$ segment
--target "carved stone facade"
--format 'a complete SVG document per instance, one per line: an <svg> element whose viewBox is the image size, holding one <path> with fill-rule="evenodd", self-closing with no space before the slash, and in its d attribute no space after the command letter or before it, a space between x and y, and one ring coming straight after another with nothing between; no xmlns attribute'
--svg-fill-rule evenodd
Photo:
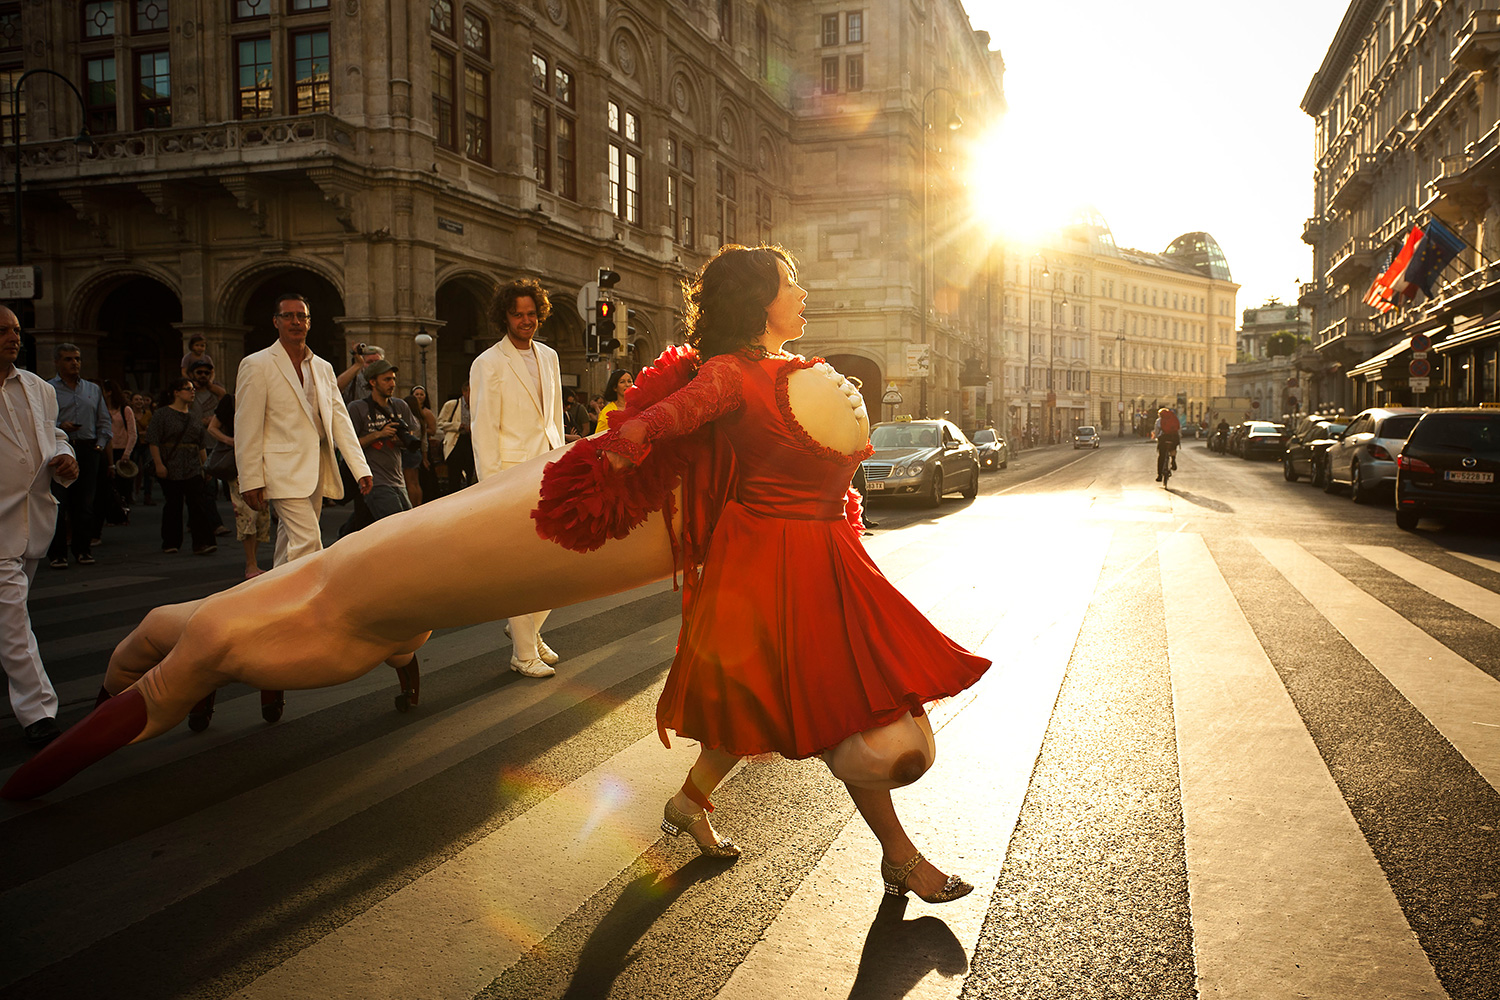
<svg viewBox="0 0 1500 1000"><path fill-rule="evenodd" d="M1327 371L1341 370L1347 378L1329 380L1336 392L1331 401L1350 410L1377 404L1457 404L1496 400L1496 346L1500 341L1500 272L1484 261L1500 257L1500 13L1475 0L1353 0L1301 104L1315 122L1317 159L1314 175L1314 211L1301 236L1313 248L1315 279L1303 286L1300 302L1314 309L1314 345ZM1398 250L1413 225L1440 218L1470 245L1436 283L1433 295L1381 315L1362 301L1380 267ZM1430 389L1418 396L1408 383L1409 337L1418 332L1434 340Z"/></svg>
<svg viewBox="0 0 1500 1000"><path fill-rule="evenodd" d="M205 335L221 381L231 385L239 358L270 343L274 296L295 289L311 300L313 348L340 368L354 343L379 343L402 368L402 386L423 380L414 334L434 334L424 378L438 399L457 393L472 358L496 337L486 315L494 289L511 277L533 275L552 291L554 313L540 335L560 351L566 382L598 390L612 363L643 364L679 337L680 283L724 242L778 241L799 255L811 295L804 351L845 358L873 394L904 372L905 344L919 340L922 143L928 141L932 230L959 214L952 150L922 132L924 95L941 86L976 133L1002 112L1001 62L955 0L886 0L866 7L790 0L416 0L371 8L357 0L179 0L56 3L0 2L0 98L21 80L22 262L42 268L44 297L18 305L45 375L55 343L70 339L84 347L88 372L151 390L175 373L186 337ZM957 409L958 364L985 351L982 282L955 280L976 242L947 239L936 248L934 408ZM577 295L602 267L622 275L615 291L628 310L629 361L587 362ZM0 198L11 233L18 223L12 198ZM5 116L8 166L17 122ZM58 76L77 83L84 108ZM73 141L86 123L93 146Z"/></svg>

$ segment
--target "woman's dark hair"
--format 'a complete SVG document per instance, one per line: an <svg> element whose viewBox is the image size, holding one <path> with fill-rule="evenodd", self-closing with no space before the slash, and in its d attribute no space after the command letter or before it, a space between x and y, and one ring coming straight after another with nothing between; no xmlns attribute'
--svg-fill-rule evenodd
<svg viewBox="0 0 1500 1000"><path fill-rule="evenodd" d="M425 387L420 385L414 385L405 400L415 416L422 409L431 409L430 398L426 391ZM419 406L416 398L416 391L419 387L423 390L423 398Z"/></svg>
<svg viewBox="0 0 1500 1000"><path fill-rule="evenodd" d="M766 331L766 308L774 301L781 287L780 260L795 279L796 263L790 252L777 245L763 245L752 248L733 244L723 246L684 287L686 341L705 359L721 354L744 351Z"/></svg>
<svg viewBox="0 0 1500 1000"><path fill-rule="evenodd" d="M112 380L106 379L101 383L102 393L108 407L112 409L121 410L130 404L124 394Z"/></svg>
<svg viewBox="0 0 1500 1000"><path fill-rule="evenodd" d="M547 293L540 283L534 279L516 279L501 289L495 301L492 317L497 329L503 333L508 330L507 316L514 309L518 298L531 297L536 305L538 324L545 322L550 315L550 300Z"/></svg>
<svg viewBox="0 0 1500 1000"><path fill-rule="evenodd" d="M175 393L181 388L196 388L190 378L178 378L168 381L158 398L157 405L163 407L169 406L175 401Z"/></svg>
<svg viewBox="0 0 1500 1000"><path fill-rule="evenodd" d="M626 370L613 370L608 377L604 397L606 402L622 403L621 394L618 388L619 381L631 374Z"/></svg>

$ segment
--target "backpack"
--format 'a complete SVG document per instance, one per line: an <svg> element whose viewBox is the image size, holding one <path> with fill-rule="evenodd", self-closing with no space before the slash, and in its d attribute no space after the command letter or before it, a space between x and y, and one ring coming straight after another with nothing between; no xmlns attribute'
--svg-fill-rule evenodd
<svg viewBox="0 0 1500 1000"><path fill-rule="evenodd" d="M1174 412L1169 411L1160 417L1162 433L1166 435L1179 435L1181 428L1180 422Z"/></svg>

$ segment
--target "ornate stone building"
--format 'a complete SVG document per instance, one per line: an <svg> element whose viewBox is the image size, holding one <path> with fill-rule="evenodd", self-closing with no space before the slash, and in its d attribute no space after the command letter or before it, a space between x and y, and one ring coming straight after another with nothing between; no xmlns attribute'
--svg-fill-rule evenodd
<svg viewBox="0 0 1500 1000"><path fill-rule="evenodd" d="M921 248L932 251L933 403L956 407L959 363L985 353L986 313L972 239L921 239L957 221L955 168L964 148L922 125L955 112L977 132L1002 111L1001 62L955 0L887 0L871 5L764 0L81 0L67 3L0 1L0 81L8 165L18 136L22 180L20 262L42 269L44 295L19 305L43 373L59 340L83 345L88 371L151 389L175 372L185 338L202 333L228 384L241 357L270 343L273 297L297 289L311 300L314 350L340 366L356 342L380 343L402 367L404 386L422 377L414 334L433 333L425 380L442 396L456 392L474 355L495 338L485 315L495 287L514 276L534 275L553 291L554 314L540 334L561 352L566 382L598 389L611 362L588 363L578 293L601 267L618 271L634 365L679 338L680 283L723 242L779 241L801 256L811 297L806 351L840 356L873 394L905 372L905 344L920 340ZM925 148L931 227L921 228ZM2 198L12 233L18 206ZM18 84L20 116L8 114ZM74 142L85 125L93 145Z"/></svg>
<svg viewBox="0 0 1500 1000"><path fill-rule="evenodd" d="M1315 121L1314 215L1306 221L1302 239L1313 247L1315 279L1303 286L1300 302L1314 309L1315 345L1326 373L1343 372L1333 403L1353 409L1380 403L1454 404L1496 400L1496 352L1500 337L1500 275L1487 262L1500 256L1500 14L1475 0L1353 0L1300 106ZM1411 227L1435 217L1444 221L1474 248L1462 252L1434 288L1434 295L1381 315L1362 301L1379 269L1401 245ZM1408 382L1411 334L1424 332L1435 341L1429 390L1418 397Z"/></svg>
<svg viewBox="0 0 1500 1000"><path fill-rule="evenodd" d="M1322 360L1312 346L1312 318L1310 309L1273 300L1260 307L1245 309L1238 337L1238 360L1227 369L1225 395L1251 399L1253 412L1260 418L1279 421L1331 405L1326 394L1344 381L1342 373L1325 373ZM1273 337L1288 334L1294 341L1273 347Z"/></svg>

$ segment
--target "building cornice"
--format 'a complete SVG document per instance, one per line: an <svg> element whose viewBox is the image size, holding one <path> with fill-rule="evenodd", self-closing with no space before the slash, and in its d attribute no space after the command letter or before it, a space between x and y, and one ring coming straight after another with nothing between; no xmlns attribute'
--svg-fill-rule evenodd
<svg viewBox="0 0 1500 1000"><path fill-rule="evenodd" d="M1314 74L1303 97L1300 107L1309 116L1316 118L1327 104L1341 83L1359 45L1363 43L1375 18L1376 12L1387 0L1352 0L1318 71Z"/></svg>

